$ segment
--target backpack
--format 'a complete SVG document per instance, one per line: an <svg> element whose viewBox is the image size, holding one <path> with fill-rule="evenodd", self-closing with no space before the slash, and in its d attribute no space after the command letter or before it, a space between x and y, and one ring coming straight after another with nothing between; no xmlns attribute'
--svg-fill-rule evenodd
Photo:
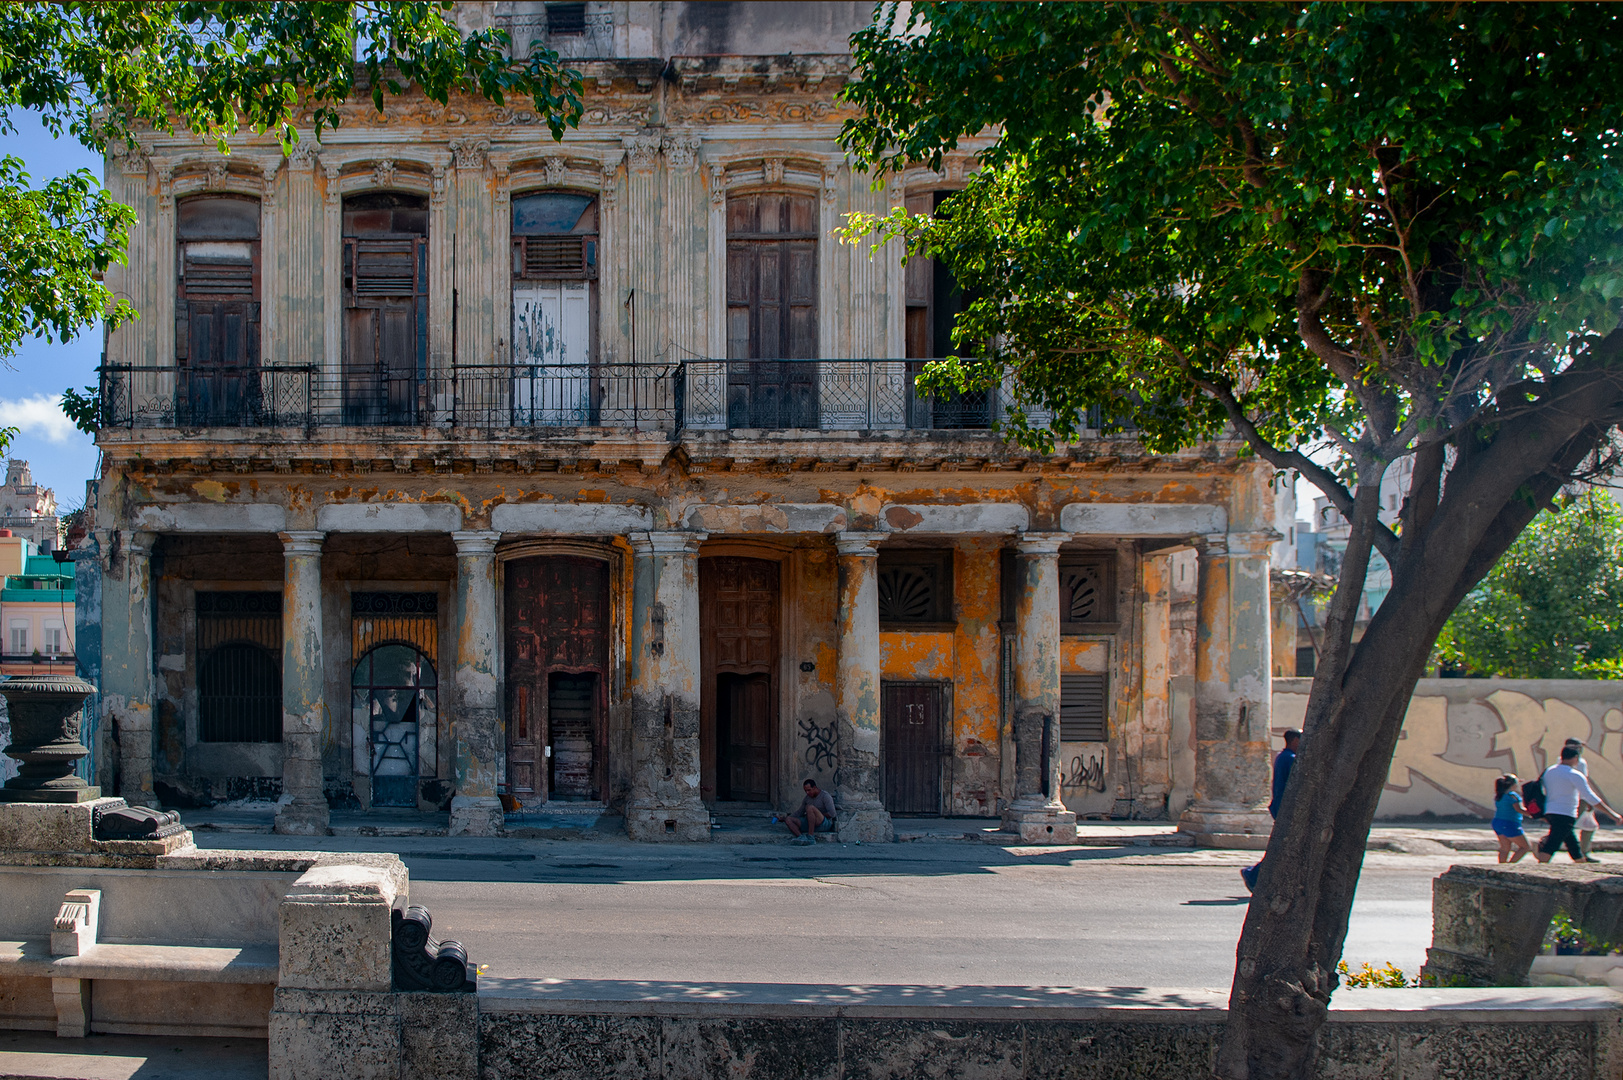
<svg viewBox="0 0 1623 1080"><path fill-rule="evenodd" d="M1542 777L1523 783L1521 787L1522 799L1526 815L1531 818L1543 818L1547 796Z"/></svg>

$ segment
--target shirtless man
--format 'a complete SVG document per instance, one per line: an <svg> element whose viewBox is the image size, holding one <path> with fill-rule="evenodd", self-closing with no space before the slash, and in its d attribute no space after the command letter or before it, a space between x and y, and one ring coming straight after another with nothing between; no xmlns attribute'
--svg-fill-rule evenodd
<svg viewBox="0 0 1623 1080"><path fill-rule="evenodd" d="M791 842L805 844L815 844L814 832L832 832L835 828L835 806L831 795L821 790L813 779L806 779L803 783L804 797L799 809L785 819L793 838Z"/></svg>

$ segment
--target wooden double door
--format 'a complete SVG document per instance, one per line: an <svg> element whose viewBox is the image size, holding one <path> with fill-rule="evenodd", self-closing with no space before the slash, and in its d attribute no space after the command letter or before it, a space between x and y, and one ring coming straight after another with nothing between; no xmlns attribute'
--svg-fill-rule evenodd
<svg viewBox="0 0 1623 1080"><path fill-rule="evenodd" d="M606 700L609 665L608 635L610 620L607 561L583 557L541 556L510 561L506 566L505 622L508 791L523 807L550 801L608 800Z"/></svg>
<svg viewBox="0 0 1623 1080"><path fill-rule="evenodd" d="M701 788L705 801L771 802L774 789L774 760L777 743L779 636L779 566L775 561L730 556L701 558Z"/></svg>

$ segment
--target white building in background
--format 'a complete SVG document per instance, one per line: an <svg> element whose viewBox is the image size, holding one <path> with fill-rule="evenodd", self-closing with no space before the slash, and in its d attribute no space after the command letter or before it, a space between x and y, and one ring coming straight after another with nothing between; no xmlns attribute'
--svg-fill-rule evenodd
<svg viewBox="0 0 1623 1080"><path fill-rule="evenodd" d="M54 490L35 485L28 461L13 459L7 463L5 483L0 486L0 529L10 530L13 535L29 539L41 552L49 552L61 547L61 527Z"/></svg>

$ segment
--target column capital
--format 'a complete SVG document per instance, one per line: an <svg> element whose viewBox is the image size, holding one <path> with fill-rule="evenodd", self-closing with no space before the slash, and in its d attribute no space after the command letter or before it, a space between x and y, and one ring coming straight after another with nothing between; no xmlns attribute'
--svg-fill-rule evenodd
<svg viewBox="0 0 1623 1080"><path fill-rule="evenodd" d="M289 555L320 555L326 532L318 530L298 530L282 532L278 534L284 546L284 554Z"/></svg>
<svg viewBox="0 0 1623 1080"><path fill-rule="evenodd" d="M708 532L684 530L640 530L627 534L635 557L651 557L677 555L697 555L700 544L708 537Z"/></svg>
<svg viewBox="0 0 1623 1080"><path fill-rule="evenodd" d="M459 557L466 556L493 555L495 547L502 534L496 530L459 530L450 533Z"/></svg>
<svg viewBox="0 0 1623 1080"><path fill-rule="evenodd" d="M1200 558L1213 558L1226 556L1229 551L1229 533L1214 533L1201 536L1196 547Z"/></svg>
<svg viewBox="0 0 1623 1080"><path fill-rule="evenodd" d="M1064 532L1025 532L1016 535L1016 547L1019 554L1029 556L1057 556L1061 545L1071 539L1071 534Z"/></svg>
<svg viewBox="0 0 1623 1080"><path fill-rule="evenodd" d="M1283 538L1282 534L1272 529L1265 529L1248 532L1232 532L1228 534L1228 553L1234 557L1257 558L1268 558L1271 546Z"/></svg>
<svg viewBox="0 0 1623 1080"><path fill-rule="evenodd" d="M124 551L127 557L149 557L157 539L158 534L154 532L141 530L136 530L127 532L124 544Z"/></svg>
<svg viewBox="0 0 1623 1080"><path fill-rule="evenodd" d="M836 544L838 552L841 556L877 557L877 545L887 537L888 533L873 531L843 531L836 534Z"/></svg>

